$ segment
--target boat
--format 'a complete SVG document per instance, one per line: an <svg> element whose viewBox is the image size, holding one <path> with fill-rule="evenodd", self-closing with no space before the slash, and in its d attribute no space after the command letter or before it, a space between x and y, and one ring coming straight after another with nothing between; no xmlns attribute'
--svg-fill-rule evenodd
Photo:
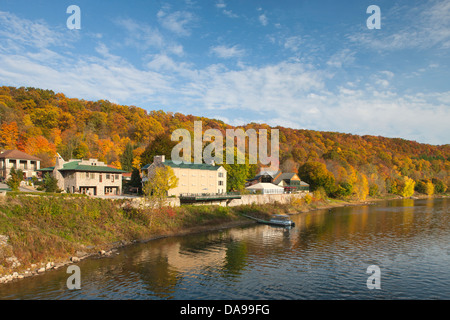
<svg viewBox="0 0 450 320"><path fill-rule="evenodd" d="M288 215L280 214L275 214L277 215L273 215L273 216L269 221L250 216L246 215L242 215L244 216L251 219L255 220L259 223L277 226L287 227L291 227L295 226L295 223L291 220L290 219Z"/></svg>
<svg viewBox="0 0 450 320"><path fill-rule="evenodd" d="M276 214L278 215L274 215L269 221L268 224L272 224L273 225L290 227L291 226L295 226L295 223L291 220L290 219L288 215Z"/></svg>

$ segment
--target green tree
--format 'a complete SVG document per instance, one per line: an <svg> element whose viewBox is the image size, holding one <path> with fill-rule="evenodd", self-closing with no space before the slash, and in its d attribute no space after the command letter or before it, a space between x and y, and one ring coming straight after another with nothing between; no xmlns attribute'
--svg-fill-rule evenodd
<svg viewBox="0 0 450 320"><path fill-rule="evenodd" d="M134 188L138 188L138 193L141 193L142 191L142 178L141 180L139 169L135 168L133 168L131 178L129 184L129 186Z"/></svg>
<svg viewBox="0 0 450 320"><path fill-rule="evenodd" d="M371 197L375 197L375 196L379 195L379 189L378 185L374 183L375 184L370 184L369 189L369 194Z"/></svg>
<svg viewBox="0 0 450 320"><path fill-rule="evenodd" d="M15 170L15 168L11 168L10 173L10 177L6 182L7 185L14 191L19 191L19 187L21 182L23 179L23 174L22 170Z"/></svg>
<svg viewBox="0 0 450 320"><path fill-rule="evenodd" d="M163 134L158 136L149 144L141 155L141 165L144 166L147 164L153 163L154 156L159 155L165 155L166 159L171 159L171 154L173 147L179 142L172 141L170 135Z"/></svg>
<svg viewBox="0 0 450 320"><path fill-rule="evenodd" d="M249 174L249 166L245 164L225 164L223 165L227 172L227 191L240 191L244 189L246 180Z"/></svg>
<svg viewBox="0 0 450 320"><path fill-rule="evenodd" d="M44 190L47 192L56 193L54 192L59 192L61 191L58 186L58 181L54 176L47 172L44 176L43 183Z"/></svg>
<svg viewBox="0 0 450 320"><path fill-rule="evenodd" d="M338 198L346 198L350 196L353 192L353 186L351 183L347 182L340 182L335 190L332 195L333 197Z"/></svg>
<svg viewBox="0 0 450 320"><path fill-rule="evenodd" d="M434 186L436 194L437 193L444 193L447 189L447 187L443 181L437 178L433 178L432 181L432 182Z"/></svg>
<svg viewBox="0 0 450 320"><path fill-rule="evenodd" d="M127 144L123 153L120 158L120 161L122 169L128 172L131 172L133 169L133 162L134 158L133 153L133 146L130 144L132 143L127 143Z"/></svg>
<svg viewBox="0 0 450 320"><path fill-rule="evenodd" d="M299 169L299 175L301 179L310 185L310 190L313 191L317 190L319 187L323 187L328 196L335 191L335 180L334 176L331 172L327 170L325 164L315 161L311 161L303 164Z"/></svg>
<svg viewBox="0 0 450 320"><path fill-rule="evenodd" d="M89 149L88 145L84 142L80 142L73 151L73 155L75 159L80 159L87 158L89 155Z"/></svg>

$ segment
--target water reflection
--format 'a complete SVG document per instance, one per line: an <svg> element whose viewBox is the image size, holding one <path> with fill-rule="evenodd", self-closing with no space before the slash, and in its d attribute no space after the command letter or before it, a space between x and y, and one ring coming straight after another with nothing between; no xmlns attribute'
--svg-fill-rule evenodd
<svg viewBox="0 0 450 320"><path fill-rule="evenodd" d="M448 265L450 261L450 228L448 199L430 199L418 200L406 199L397 201L381 202L373 206L348 207L304 213L294 216L295 227L290 229L276 228L264 224L188 236L162 239L122 249L117 256L104 259L91 259L78 264L82 271L82 290L70 291L65 288L66 275L65 270L50 272L43 276L0 286L0 298L28 299L42 298L51 299L372 299L449 298L450 276ZM365 284L367 279L366 267L373 264L380 266L382 273L382 290L368 290Z"/></svg>

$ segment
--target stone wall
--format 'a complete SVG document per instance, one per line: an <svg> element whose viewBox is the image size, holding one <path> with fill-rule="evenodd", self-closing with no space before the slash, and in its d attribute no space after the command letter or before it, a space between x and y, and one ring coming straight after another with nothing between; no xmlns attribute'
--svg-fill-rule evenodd
<svg viewBox="0 0 450 320"><path fill-rule="evenodd" d="M275 202L283 204L289 203L293 197L297 197L302 198L310 192L301 192L297 194L268 194L246 195L242 195L240 199L234 199L229 202L227 206L251 205L252 204L262 204L275 203Z"/></svg>
<svg viewBox="0 0 450 320"><path fill-rule="evenodd" d="M311 194L308 192L302 192L294 194L272 194L242 195L240 199L225 200L215 201L205 201L194 203L192 205L209 205L232 206L259 204L257 205L272 203L278 203L285 204L290 202L292 198L302 198L308 194ZM177 207L181 206L179 198L168 198L167 200L169 205L173 207ZM132 205L136 207L145 205L145 201L144 198L136 198L132 200Z"/></svg>

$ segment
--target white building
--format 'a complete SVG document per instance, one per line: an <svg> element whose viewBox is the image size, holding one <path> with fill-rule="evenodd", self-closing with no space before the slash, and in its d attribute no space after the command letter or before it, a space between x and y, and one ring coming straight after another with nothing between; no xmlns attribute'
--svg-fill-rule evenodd
<svg viewBox="0 0 450 320"><path fill-rule="evenodd" d="M122 175L125 171L108 166L106 164L95 159L84 160L72 159L66 162L62 157L58 156L56 159L56 166L38 170L44 173L48 172L58 179L58 187L68 193L82 193L95 196L112 195L120 195L122 192Z"/></svg>
<svg viewBox="0 0 450 320"><path fill-rule="evenodd" d="M283 194L284 192L284 187L276 185L272 183L266 183L262 182L250 186L245 189L256 193L267 194Z"/></svg>
<svg viewBox="0 0 450 320"><path fill-rule="evenodd" d="M24 179L36 176L37 172L40 168L40 163L41 159L18 150L7 150L0 153L0 178L4 180L8 179L12 168L16 170L22 170L24 175Z"/></svg>
<svg viewBox="0 0 450 320"><path fill-rule="evenodd" d="M227 192L227 170L222 166L218 166L211 164L201 163L203 164L186 163L176 164L170 160L165 160L165 156L155 156L153 164L148 164L141 169L143 174L142 179L144 183L149 179L150 179L155 168L168 166L172 168L178 180L178 185L176 188L169 190L168 196L184 194L222 194Z"/></svg>

